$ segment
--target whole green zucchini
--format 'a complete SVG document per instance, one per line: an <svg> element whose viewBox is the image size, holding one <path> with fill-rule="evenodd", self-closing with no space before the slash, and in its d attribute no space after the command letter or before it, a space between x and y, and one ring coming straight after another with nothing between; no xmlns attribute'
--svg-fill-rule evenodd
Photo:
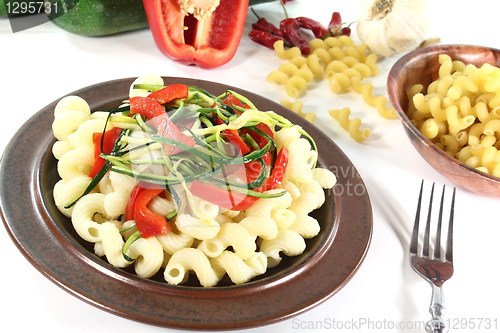
<svg viewBox="0 0 500 333"><path fill-rule="evenodd" d="M53 8L58 10L53 10L48 14L49 18L54 24L63 29L72 33L87 36L102 36L140 29L149 27L142 0L49 0Z"/></svg>
<svg viewBox="0 0 500 333"><path fill-rule="evenodd" d="M54 24L63 29L72 33L87 36L101 36L114 34L149 27L143 4L143 0L48 0L55 10L48 14L49 18ZM249 5L250 6L277 0L250 0Z"/></svg>

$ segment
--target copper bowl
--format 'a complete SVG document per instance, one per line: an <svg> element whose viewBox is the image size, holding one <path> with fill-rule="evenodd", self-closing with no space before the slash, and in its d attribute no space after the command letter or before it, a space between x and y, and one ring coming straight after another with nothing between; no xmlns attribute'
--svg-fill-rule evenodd
<svg viewBox="0 0 500 333"><path fill-rule="evenodd" d="M478 67L486 63L500 67L500 50L486 47L467 45L439 45L419 49L407 54L397 61L390 71L387 82L389 98L403 123L405 131L413 145L425 160L436 170L455 184L478 194L496 198L500 198L500 178L481 172L450 156L440 149L420 133L418 129L414 127L407 116L408 106L408 100L407 93L414 84L421 84L425 87L438 78L439 63L438 58L440 54L446 53L454 60L459 60L467 64L472 64Z"/></svg>

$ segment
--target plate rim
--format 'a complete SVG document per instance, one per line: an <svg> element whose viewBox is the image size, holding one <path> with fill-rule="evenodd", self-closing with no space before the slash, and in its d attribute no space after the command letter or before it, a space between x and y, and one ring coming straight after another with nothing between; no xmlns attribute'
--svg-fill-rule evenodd
<svg viewBox="0 0 500 333"><path fill-rule="evenodd" d="M20 251L36 269L57 285L74 296L98 308L125 318L152 325L180 329L207 330L220 330L250 328L272 324L300 314L320 304L338 292L355 274L364 260L370 245L373 231L373 216L368 192L357 170L342 150L328 137L316 127L303 118L282 106L266 98L242 89L215 82L193 79L163 76L166 84L183 82L189 85L200 86L215 86L219 89L237 91L255 102L255 98L271 104L277 113L282 114L294 123L300 125L316 139L319 137L329 143L334 151L341 156L346 168L353 168L347 178L339 177L335 192L340 185L351 182L353 186L360 184L364 189L363 195L351 196L337 193L334 197L336 201L335 228L320 256L315 259L315 263L326 264L325 257L332 257L339 241L338 237L352 232L357 228L364 230L363 239L355 250L357 257L356 262L349 263L344 279L336 282L334 287L318 295L312 295L302 308L291 308L287 311L260 316L250 309L247 316L241 316L239 321L225 321L221 318L220 322L192 322L180 321L167 317L149 317L137 309L122 309L110 300L103 301L96 296L96 290L90 293L80 289L78 283L56 273L51 265L59 264L48 262L43 253L34 253L20 240L21 236L14 220L6 210L13 205L5 200L5 195L0 196L0 216L10 237ZM28 131L39 122L39 118L53 110L58 101L66 96L83 94L97 90L104 90L111 85L129 85L137 78L123 78L98 83L79 89L64 96L51 103L35 114L21 127L8 144L0 160L0 193L5 194L7 178L6 171L13 162L3 157L15 154L16 144L23 140L34 140L27 137ZM33 189L30 198L34 209L28 213L38 216L39 227L54 238L54 226L44 222L51 217L39 207L44 205L37 189L37 170L43 157L40 153L29 160L32 167L31 178L23 184L25 189ZM207 302L220 297L230 298L231 289L245 290L243 294L255 300L257 292L240 286L210 289L200 288L194 291L181 287L171 289L167 295L171 297L171 290L177 290L174 294L187 299L194 297L193 292ZM292 285L306 285L305 280L315 268L310 263L307 268L294 269L292 276L286 276L286 284L275 278L272 283L256 289L259 292L273 290ZM130 282L121 281L119 269L100 268L91 265L97 275L107 279L116 274L116 281L130 287ZM100 102L88 101L92 110L96 109L95 104L103 105L122 98L106 96L97 97ZM66 264L90 265L79 250L70 246L68 256L83 258L82 262ZM357 211L346 211L345 205L356 205L352 199L356 197L360 198L363 207ZM47 140L34 141L36 152L47 151ZM352 214L365 217L349 223L341 221L346 213L349 218ZM128 96L128 90L122 94ZM136 280L145 281L138 277ZM152 288L157 292L159 288ZM251 305L250 301L244 301Z"/></svg>

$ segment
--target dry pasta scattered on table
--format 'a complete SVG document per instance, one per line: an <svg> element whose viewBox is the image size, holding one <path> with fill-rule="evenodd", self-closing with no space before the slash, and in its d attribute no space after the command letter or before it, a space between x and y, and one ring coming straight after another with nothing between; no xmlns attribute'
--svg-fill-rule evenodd
<svg viewBox="0 0 500 333"><path fill-rule="evenodd" d="M413 86L408 93L409 104L408 117L415 126L421 133L449 155L480 171L500 177L500 68L487 64L478 67L453 59L447 54L440 54L438 78L429 84L424 94L424 87L419 84Z"/></svg>
<svg viewBox="0 0 500 333"><path fill-rule="evenodd" d="M386 119L393 119L397 117L395 110L387 106L387 98L383 96L373 96L373 84L361 82L365 79L378 75L380 71L376 64L377 60L376 54L369 52L366 44L355 45L353 40L348 36L341 36L337 37L329 37L325 39L314 39L309 42L311 49L310 55L303 56L297 47L285 49L283 41L276 41L273 48L280 59L289 61L281 65L278 69L269 73L266 79L269 82L284 85L286 94L291 98L297 99L302 91L306 90L309 84L316 78L326 78L331 92L337 94L346 92L351 90L361 95L367 105L375 108L380 116ZM351 137L357 141L363 141L369 137L370 130L366 128L360 131L361 119L357 117L350 121L346 116L346 108L336 110L330 110L329 114L336 120L342 119L341 127L347 131ZM314 124L316 117L314 112L302 113L302 107L291 106L298 102L292 102L282 99L281 104L293 110ZM350 130L346 120L351 124ZM343 116L339 119L340 110Z"/></svg>
<svg viewBox="0 0 500 333"><path fill-rule="evenodd" d="M199 88L179 84L164 86L163 79L155 74L138 77L130 89L130 98L115 110L92 112L85 100L76 96L65 97L56 105L53 131L57 140L53 146L53 154L58 160L58 172L61 178L55 185L53 194L58 209L70 218L76 231L81 238L94 244L95 254L105 258L112 265L120 268L133 265L138 276L148 278L163 270L164 279L170 284L183 284L193 272L203 287L214 287L226 274L234 284L244 283L279 264L283 256L299 256L306 247L305 239L315 237L320 231L320 224L309 213L322 206L325 200L324 189L332 188L336 181L335 175L326 169L316 167L318 155L314 141L303 129L272 111L260 111L246 98L230 90L217 97Z"/></svg>

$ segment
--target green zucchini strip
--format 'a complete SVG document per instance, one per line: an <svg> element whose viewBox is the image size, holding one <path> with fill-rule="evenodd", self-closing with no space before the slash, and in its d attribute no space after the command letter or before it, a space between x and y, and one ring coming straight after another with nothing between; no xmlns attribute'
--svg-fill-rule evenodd
<svg viewBox="0 0 500 333"><path fill-rule="evenodd" d="M126 254L133 243L142 237L139 231L137 231L129 237L122 247L122 254L125 260L129 261L127 262L132 262L136 260L130 257Z"/></svg>
<svg viewBox="0 0 500 333"><path fill-rule="evenodd" d="M242 164L250 162L262 157L271 147L271 140L261 150L250 153L242 157L233 158L227 157L220 157L211 155L204 153L197 149L175 140L169 139L159 135L155 134L151 136L152 140L165 144L171 145L181 149L185 151L201 158L207 161L212 161L219 164Z"/></svg>
<svg viewBox="0 0 500 333"><path fill-rule="evenodd" d="M152 92L160 90L166 87L167 86L162 85L146 84L135 84L133 88L134 89L138 89L151 91Z"/></svg>

